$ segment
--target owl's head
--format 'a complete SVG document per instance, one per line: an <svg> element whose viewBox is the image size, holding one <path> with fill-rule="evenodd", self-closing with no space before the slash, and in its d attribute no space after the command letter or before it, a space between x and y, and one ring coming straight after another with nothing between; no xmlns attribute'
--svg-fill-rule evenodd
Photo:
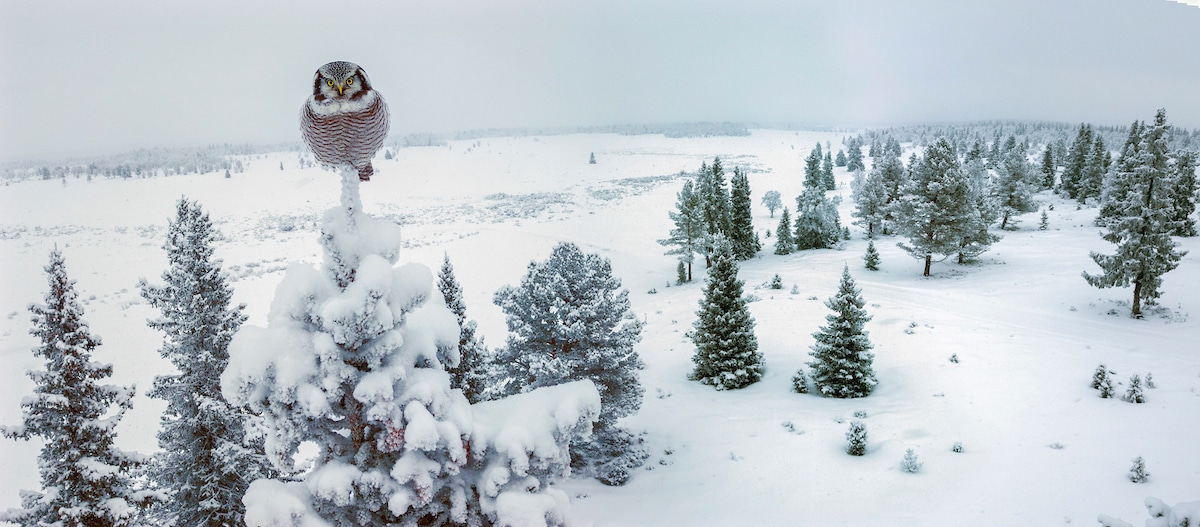
<svg viewBox="0 0 1200 527"><path fill-rule="evenodd" d="M354 63L345 61L334 61L321 66L314 75L313 96L318 101L328 99L354 99L366 94L371 88L369 80L363 69Z"/></svg>

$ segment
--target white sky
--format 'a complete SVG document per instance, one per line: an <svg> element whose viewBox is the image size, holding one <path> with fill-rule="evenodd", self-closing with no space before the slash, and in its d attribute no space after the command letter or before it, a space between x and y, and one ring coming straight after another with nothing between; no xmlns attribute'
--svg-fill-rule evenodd
<svg viewBox="0 0 1200 527"><path fill-rule="evenodd" d="M99 153L143 147L298 140L297 116L316 68L329 60L353 60L364 67L393 110L393 135L475 128L729 120L846 126L982 119L1036 119L1121 124L1150 117L1161 106L1177 126L1200 127L1200 8L1169 0L843 0L651 0L428 0L331 2L270 0L247 6L240 0L195 2L121 1L108 2L0 0L0 127L0 161Z"/></svg>

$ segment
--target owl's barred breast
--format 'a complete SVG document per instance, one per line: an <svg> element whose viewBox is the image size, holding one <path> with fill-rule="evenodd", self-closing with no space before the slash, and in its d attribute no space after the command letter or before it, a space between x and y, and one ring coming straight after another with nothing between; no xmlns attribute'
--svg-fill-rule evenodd
<svg viewBox="0 0 1200 527"><path fill-rule="evenodd" d="M382 146L389 128L388 110L385 101L375 92L370 92L359 101L323 103L310 98L305 105L301 117L301 130L305 141L319 163L333 167L349 164L361 170L369 164L373 156Z"/></svg>

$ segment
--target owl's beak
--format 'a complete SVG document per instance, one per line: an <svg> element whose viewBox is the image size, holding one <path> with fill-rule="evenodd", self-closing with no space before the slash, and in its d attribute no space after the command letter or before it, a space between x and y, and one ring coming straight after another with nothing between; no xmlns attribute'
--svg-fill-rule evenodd
<svg viewBox="0 0 1200 527"><path fill-rule="evenodd" d="M344 88L345 88L344 84L338 82L337 86L339 93L339 95L344 95Z"/></svg>

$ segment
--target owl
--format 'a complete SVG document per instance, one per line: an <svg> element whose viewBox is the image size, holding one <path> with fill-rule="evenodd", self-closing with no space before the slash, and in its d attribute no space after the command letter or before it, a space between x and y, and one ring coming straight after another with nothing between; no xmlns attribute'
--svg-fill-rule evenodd
<svg viewBox="0 0 1200 527"><path fill-rule="evenodd" d="M380 149L389 130L389 118L387 106L382 96L373 89L364 70L353 62L335 61L321 66L314 75L312 94L307 100L301 113L301 131L306 144L320 163L333 169L350 165L357 169L360 181L368 181L374 171L371 161L375 153Z"/></svg>

